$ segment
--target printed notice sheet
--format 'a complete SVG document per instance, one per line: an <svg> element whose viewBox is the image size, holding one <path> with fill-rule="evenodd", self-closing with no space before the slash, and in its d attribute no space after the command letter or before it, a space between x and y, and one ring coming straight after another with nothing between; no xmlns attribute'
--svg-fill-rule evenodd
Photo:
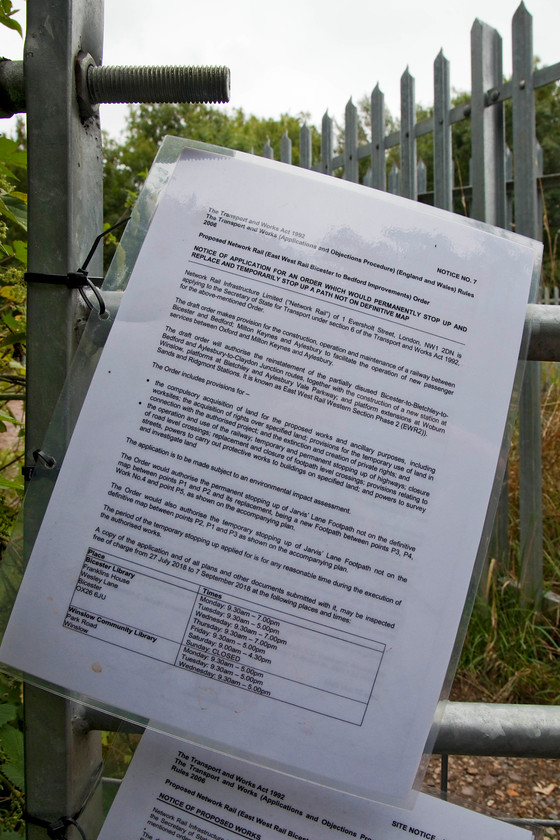
<svg viewBox="0 0 560 840"><path fill-rule="evenodd" d="M180 155L148 230L80 416L0 650L2 661L48 682L145 719L204 746L362 796L401 805L414 783L450 658L492 490L520 346L529 287L541 246L372 190L246 155L188 149Z"/></svg>
<svg viewBox="0 0 560 840"><path fill-rule="evenodd" d="M406 811L348 796L267 771L197 748L192 749L174 739L152 732L145 732L98 840L166 840L170 837L198 840L229 840L236 837L251 840L278 840L283 837L295 840L352 840L406 840L446 840L532 840L532 833L424 794L419 795L412 810Z"/></svg>

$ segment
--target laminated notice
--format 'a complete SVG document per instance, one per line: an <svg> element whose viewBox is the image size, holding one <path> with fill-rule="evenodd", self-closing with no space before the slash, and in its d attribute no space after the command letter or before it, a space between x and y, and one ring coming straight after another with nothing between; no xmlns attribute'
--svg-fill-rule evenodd
<svg viewBox="0 0 560 840"><path fill-rule="evenodd" d="M120 306L78 420L0 650L3 662L36 678L216 750L354 794L401 805L415 784L457 633L494 488L523 333L526 305L541 246L527 239L370 189L254 157L187 146L168 171Z"/></svg>
<svg viewBox="0 0 560 840"><path fill-rule="evenodd" d="M406 840L447 840L533 840L531 832L424 794L418 794L413 810L404 810L363 800L255 768L229 758L186 745L157 733L149 732L144 735L98 840L165 840L169 837L229 840L234 836L253 840L278 840L283 837L293 840L350 840Z"/></svg>

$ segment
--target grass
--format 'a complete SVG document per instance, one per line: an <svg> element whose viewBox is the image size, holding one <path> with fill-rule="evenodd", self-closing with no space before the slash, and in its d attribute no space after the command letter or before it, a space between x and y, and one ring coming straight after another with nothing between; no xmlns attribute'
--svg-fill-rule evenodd
<svg viewBox="0 0 560 840"><path fill-rule="evenodd" d="M452 693L452 699L504 703L560 704L560 633L558 615L545 615L522 605L516 579L500 571L494 563L490 573L489 597L487 602L480 599L475 604Z"/></svg>
<svg viewBox="0 0 560 840"><path fill-rule="evenodd" d="M510 523L510 552L508 568L503 568L494 559L490 559L487 597L477 598L467 633L452 693L454 699L517 703L560 704L560 609L549 609L542 613L523 604L519 596L519 581L522 559L519 544L519 520L517 502L519 490L518 439L514 434L509 469ZM542 419L543 576L545 590L560 596L560 364L542 364L543 390L541 415Z"/></svg>

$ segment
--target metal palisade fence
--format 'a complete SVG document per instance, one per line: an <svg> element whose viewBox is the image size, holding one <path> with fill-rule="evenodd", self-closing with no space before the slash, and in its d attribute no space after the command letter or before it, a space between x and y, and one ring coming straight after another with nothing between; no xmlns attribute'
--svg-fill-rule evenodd
<svg viewBox="0 0 560 840"><path fill-rule="evenodd" d="M299 166L428 203L451 212L458 206L471 217L537 239L543 239L543 217L542 194L545 187L560 184L560 175L542 176L542 151L536 139L535 90L560 80L560 63L536 70L532 33L532 17L522 2L512 20L512 79L504 82L502 63L502 38L496 30L476 19L471 30L471 99L453 108L451 100L450 64L441 51L434 61L434 95L432 116L416 122L415 81L407 69L401 77L400 129L386 135L384 95L377 84L370 97L371 134L367 142L359 143L360 126L358 109L350 99L345 108L344 128L335 142L335 121L326 113L322 120L320 160L312 160L312 131L306 124L300 129ZM520 509L521 587L527 601L540 606L543 600L543 557L541 439L541 374L539 360L527 362L519 416L519 505ZM471 151L469 184L454 184L452 125L470 120ZM508 500L505 486L498 512L491 552L503 565L508 563ZM426 163L417 158L417 139L429 134L433 134L433 188L428 191ZM558 288L546 288L539 292L535 303L559 304ZM280 160L292 164L292 143L286 132L280 143ZM507 147L505 103L511 101L512 149ZM400 168L395 162L387 173L388 152L399 146ZM272 159L274 150L268 141L262 154ZM549 594L545 602L558 608L558 602Z"/></svg>

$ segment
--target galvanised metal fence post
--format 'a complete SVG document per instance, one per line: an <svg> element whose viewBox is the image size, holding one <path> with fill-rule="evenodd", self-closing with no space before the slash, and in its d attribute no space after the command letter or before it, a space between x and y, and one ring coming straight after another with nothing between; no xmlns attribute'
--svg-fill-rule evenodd
<svg viewBox="0 0 560 840"><path fill-rule="evenodd" d="M102 68L103 0L28 0L24 62L8 62L1 79L2 94L1 115L27 110L29 235L28 240L28 302L26 463L32 465L34 451L41 447L69 371L87 311L77 290L68 288L64 282L45 282L54 275L65 276L79 268L102 228L102 149L97 103L118 101L217 102L229 100L229 71L225 68L168 67L164 68ZM88 803L78 821L88 840L95 839L102 823L100 733L86 731L75 704L33 685L25 686L25 748L28 837L33 840L45 837L48 824L75 817L86 799ZM24 517L25 556L29 556L49 498L51 482L39 477L34 493L27 496ZM67 389L54 436L59 452L64 453L79 407L74 402L75 389ZM102 273L101 252L94 256L88 267L94 277ZM79 500L68 511L68 528L80 514ZM69 838L78 837L79 831L70 825L65 829Z"/></svg>
<svg viewBox="0 0 560 840"><path fill-rule="evenodd" d="M523 599L539 609L543 599L543 528L541 429L541 364L533 361L526 364L519 411L519 495L521 572L520 585ZM521 3L512 21L513 70L513 86L512 91L514 195L515 228L518 233L537 239L542 239L542 211L539 207L537 191L538 158L537 151L533 69L532 17ZM535 291L534 303L538 299Z"/></svg>
<svg viewBox="0 0 560 840"><path fill-rule="evenodd" d="M102 227L102 158L99 120L93 116L85 125L80 119L75 89L74 62L79 49L87 50L100 64L103 38L103 0L27 0L27 30L24 53L28 148L29 204L28 272L60 275L77 269ZM101 762L101 733L77 734L73 731L74 703L30 685L25 687L25 744L27 812L33 817L52 822L75 814ZM76 325L84 313L77 291L60 284L30 283L28 290L26 461L32 464L32 452L41 446L54 408L67 375L77 341ZM102 820L100 785L79 821L88 839L97 836ZM45 493L39 501L25 506L26 550L32 546L47 500ZM28 840L42 840L47 836L44 828L28 825ZM64 437L73 419L68 405L66 430L59 430ZM68 528L80 512L68 509ZM100 274L100 263L91 266L92 274ZM70 827L68 837L78 837L76 830Z"/></svg>
<svg viewBox="0 0 560 840"><path fill-rule="evenodd" d="M476 19L471 30L471 71L472 87L471 110L471 171L472 197L471 214L473 218L501 227L506 225L505 138L504 108L499 99L499 91L502 80L502 39L497 31ZM507 479L503 488L497 513L491 550L494 556L502 555L507 542ZM488 557L481 574L479 592L485 597L488 589L490 566Z"/></svg>
<svg viewBox="0 0 560 840"><path fill-rule="evenodd" d="M502 82L502 40L498 32L476 19L471 31L472 83L471 116L472 146L472 186L473 190L471 214L473 218L501 227L505 227L506 211L505 160L505 134L503 104L499 101L499 89Z"/></svg>
<svg viewBox="0 0 560 840"><path fill-rule="evenodd" d="M415 106L415 81L407 68L401 77L401 127L400 131L401 139L401 175L400 192L402 196L416 200L418 195L417 182L416 144L415 127L416 123Z"/></svg>
<svg viewBox="0 0 560 840"><path fill-rule="evenodd" d="M386 191L386 183L385 142L385 118L384 95L377 84L371 95L371 154L370 158L371 176L371 186L377 189Z"/></svg>

